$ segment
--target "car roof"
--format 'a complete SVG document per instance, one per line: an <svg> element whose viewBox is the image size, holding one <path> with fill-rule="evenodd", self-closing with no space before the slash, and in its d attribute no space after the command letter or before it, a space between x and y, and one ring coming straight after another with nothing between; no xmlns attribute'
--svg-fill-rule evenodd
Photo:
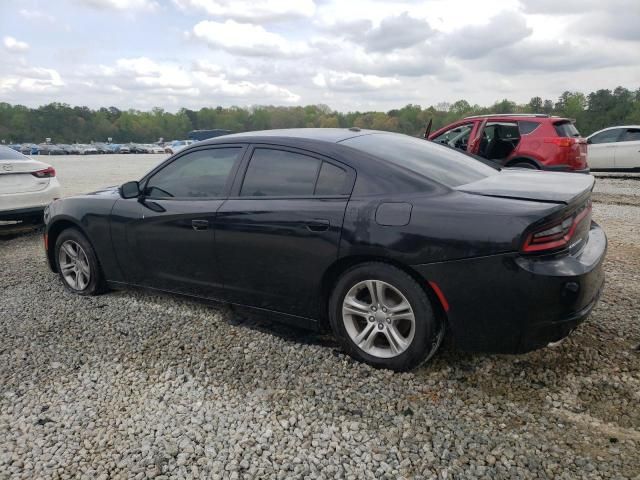
<svg viewBox="0 0 640 480"><path fill-rule="evenodd" d="M640 129L640 125L620 125L618 126L613 126L602 129L592 133L592 134L588 136L591 137L599 133L610 130L614 129L629 128L636 129Z"/></svg>
<svg viewBox="0 0 640 480"><path fill-rule="evenodd" d="M392 132L387 132L372 130L362 130L356 127L350 128L300 128L253 131L231 134L208 139L198 142L198 145L202 145L220 143L228 143L229 140L250 141L254 142L263 139L267 140L276 138L283 139L292 139L318 141L332 143L338 143L347 139L363 135L378 133L383 133L388 134Z"/></svg>
<svg viewBox="0 0 640 480"><path fill-rule="evenodd" d="M473 119L481 119L485 118L489 119L494 118L524 119L550 119L554 121L559 120L563 120L567 118L557 116L553 116L546 114L524 113L498 113L496 114L492 114L474 115L465 117L464 120Z"/></svg>

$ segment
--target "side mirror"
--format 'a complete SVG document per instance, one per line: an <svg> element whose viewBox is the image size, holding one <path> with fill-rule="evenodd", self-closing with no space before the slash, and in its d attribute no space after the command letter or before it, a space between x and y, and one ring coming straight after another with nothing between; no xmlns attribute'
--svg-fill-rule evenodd
<svg viewBox="0 0 640 480"><path fill-rule="evenodd" d="M136 198L140 196L140 186L138 181L131 181L125 183L119 188L119 192L122 198L127 199Z"/></svg>
<svg viewBox="0 0 640 480"><path fill-rule="evenodd" d="M588 138L587 140L587 144L592 144L592 142L591 138Z"/></svg>

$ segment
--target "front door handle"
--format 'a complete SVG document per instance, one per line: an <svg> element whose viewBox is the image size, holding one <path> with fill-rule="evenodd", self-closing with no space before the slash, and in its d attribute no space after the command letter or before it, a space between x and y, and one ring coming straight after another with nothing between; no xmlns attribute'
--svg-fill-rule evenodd
<svg viewBox="0 0 640 480"><path fill-rule="evenodd" d="M326 231L329 229L330 223L328 220L322 219L316 219L307 223L307 229L310 231L315 232L319 232Z"/></svg>
<svg viewBox="0 0 640 480"><path fill-rule="evenodd" d="M209 222L206 220L192 220L191 224L193 229L197 231L203 230L207 230L209 226Z"/></svg>

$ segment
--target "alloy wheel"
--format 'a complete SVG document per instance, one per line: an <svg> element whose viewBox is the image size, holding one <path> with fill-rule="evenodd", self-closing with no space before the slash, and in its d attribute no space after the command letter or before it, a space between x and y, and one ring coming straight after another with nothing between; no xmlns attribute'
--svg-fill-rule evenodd
<svg viewBox="0 0 640 480"><path fill-rule="evenodd" d="M72 240L67 240L60 245L58 257L60 271L66 283L73 289L77 291L82 291L88 286L91 279L91 270L87 256L80 244Z"/></svg>
<svg viewBox="0 0 640 480"><path fill-rule="evenodd" d="M415 334L415 317L414 312L408 300L397 288L390 284L379 280L366 280L358 283L351 288L344 297L342 308L342 317L346 331L351 339L361 350L370 355L380 358L391 358L399 355L408 349L412 342Z"/></svg>

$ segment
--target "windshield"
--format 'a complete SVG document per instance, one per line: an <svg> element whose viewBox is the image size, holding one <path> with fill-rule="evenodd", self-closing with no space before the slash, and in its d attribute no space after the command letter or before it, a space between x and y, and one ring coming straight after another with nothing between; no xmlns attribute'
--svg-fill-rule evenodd
<svg viewBox="0 0 640 480"><path fill-rule="evenodd" d="M399 134L386 133L377 133L350 138L340 142L343 144L383 159L452 188L479 180L498 173L498 169L489 166L465 154L444 146L426 140Z"/></svg>

